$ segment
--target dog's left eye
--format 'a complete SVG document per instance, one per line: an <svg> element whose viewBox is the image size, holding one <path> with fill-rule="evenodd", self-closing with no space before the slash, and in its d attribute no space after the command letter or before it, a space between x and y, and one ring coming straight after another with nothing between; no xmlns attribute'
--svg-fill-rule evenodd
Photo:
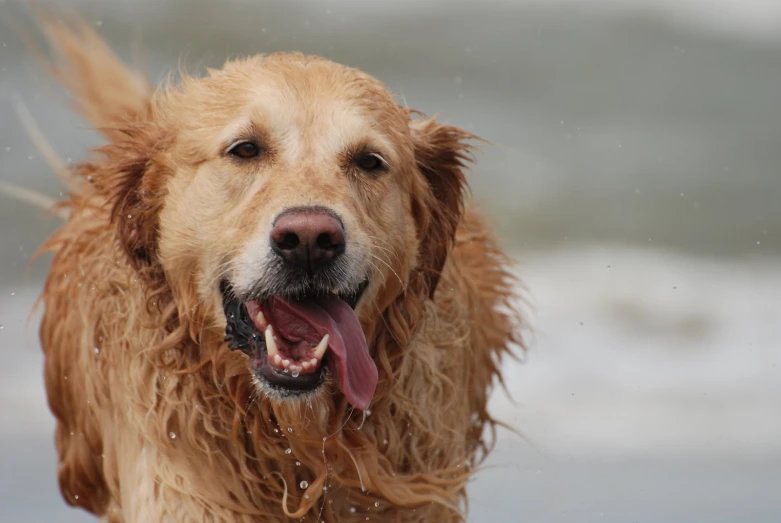
<svg viewBox="0 0 781 523"><path fill-rule="evenodd" d="M367 172L372 173L381 171L387 169L387 165L384 159L379 155L375 153L367 153L361 155L355 159L355 165L359 168Z"/></svg>
<svg viewBox="0 0 781 523"><path fill-rule="evenodd" d="M252 142L246 141L248 142L242 142L235 145L228 150L228 154L235 157L243 159L249 159L257 157L260 153L260 149L258 145Z"/></svg>

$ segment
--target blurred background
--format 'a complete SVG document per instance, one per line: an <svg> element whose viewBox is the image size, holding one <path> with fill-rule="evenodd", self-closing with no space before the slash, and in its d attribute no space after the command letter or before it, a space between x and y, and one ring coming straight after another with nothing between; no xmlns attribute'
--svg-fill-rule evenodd
<svg viewBox="0 0 781 523"><path fill-rule="evenodd" d="M512 399L499 390L492 399L492 412L521 432L500 431L497 448L470 487L470 522L779 522L781 515L781 4L776 0L489 0L475 1L241 0L37 0L40 6L72 9L91 21L125 59L139 61L155 82L182 63L191 71L221 64L227 56L297 49L358 67L378 77L408 105L465 128L493 142L483 148L471 178L475 201L493 218L528 290L529 350L524 363L507 362L505 370ZM57 225L57 220L0 194L0 522L90 522L86 514L66 507L57 491L52 419L45 404L35 318L25 324L47 268L45 258L26 270L32 253ZM23 101L59 154L70 161L80 160L100 139L65 107L65 97L37 68L23 38L39 40L25 1L0 0L0 179L58 198L60 187L18 124L12 103Z"/></svg>

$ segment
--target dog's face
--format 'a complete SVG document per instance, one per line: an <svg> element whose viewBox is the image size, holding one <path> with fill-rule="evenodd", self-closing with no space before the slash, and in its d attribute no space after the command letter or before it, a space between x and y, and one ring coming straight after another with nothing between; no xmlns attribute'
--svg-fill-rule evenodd
<svg viewBox="0 0 781 523"><path fill-rule="evenodd" d="M367 409L379 377L361 325L378 320L384 306L405 289L414 270L440 271L460 211L461 175L465 133L428 121L412 121L407 110L398 106L378 81L359 72L325 60L294 55L273 55L233 63L203 79L186 81L181 90L161 99L157 112L174 139L151 163L161 166L144 174L166 172L161 209L155 219L154 251L171 285L194 285L200 303L219 304L213 323L224 326L229 347L246 352L256 383L273 399L305 397L319 390L329 374L352 405ZM148 179L138 191L148 191Z"/></svg>

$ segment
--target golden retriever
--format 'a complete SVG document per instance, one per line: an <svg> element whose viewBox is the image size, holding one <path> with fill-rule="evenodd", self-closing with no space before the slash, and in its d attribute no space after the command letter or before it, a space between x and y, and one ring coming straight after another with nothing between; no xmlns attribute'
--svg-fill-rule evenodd
<svg viewBox="0 0 781 523"><path fill-rule="evenodd" d="M280 53L233 60L199 78L185 75L180 82L153 90L140 75L123 65L86 23L43 24L60 58L51 70L74 97L78 112L108 140L72 171L65 223L41 248L54 256L42 296L44 311L40 334L45 357L45 381L50 407L55 416L60 488L66 501L111 522L367 521L422 522L463 521L466 511L466 483L492 443L495 421L487 411L488 394L499 377L500 361L521 344L510 265L479 215L465 203L465 173L475 136L400 106L380 82L362 72L318 57Z"/></svg>

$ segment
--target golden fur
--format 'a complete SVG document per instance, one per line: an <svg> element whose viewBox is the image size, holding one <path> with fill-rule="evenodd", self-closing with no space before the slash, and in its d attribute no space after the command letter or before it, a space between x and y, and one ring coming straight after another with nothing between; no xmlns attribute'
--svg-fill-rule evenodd
<svg viewBox="0 0 781 523"><path fill-rule="evenodd" d="M55 416L60 486L66 501L113 522L202 521L366 521L428 522L462 520L466 509L466 483L489 448L496 421L487 413L487 400L502 357L521 341L508 262L477 212L463 206L464 165L470 158L470 133L418 116L395 103L380 83L361 72L318 58L289 53L235 60L201 78L186 77L178 84L154 90L121 64L93 31L80 23L43 25L62 59L53 74L72 92L79 112L109 140L90 160L76 167L77 180L64 203L70 218L42 247L54 255L41 300L45 310L40 332L45 356L45 379L50 407ZM258 228L280 207L313 202L338 208L361 241L353 246L370 265L372 283L356 309L381 377L369 412L355 411L331 384L310 402L276 402L261 394L252 381L244 354L229 351L223 340L225 324L216 283L227 270L241 271L246 246L256 240ZM340 147L368 142L384 149L394 167L376 180L358 179L340 169ZM269 143L268 157L250 171L218 154L235 132L260 135Z"/></svg>

